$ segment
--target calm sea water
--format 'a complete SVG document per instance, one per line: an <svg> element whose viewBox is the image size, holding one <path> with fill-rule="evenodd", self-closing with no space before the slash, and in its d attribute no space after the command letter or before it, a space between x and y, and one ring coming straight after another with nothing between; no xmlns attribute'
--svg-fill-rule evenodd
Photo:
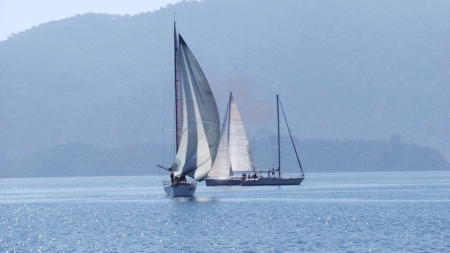
<svg viewBox="0 0 450 253"><path fill-rule="evenodd" d="M194 198L166 198L162 185L163 176L141 177L59 178L31 179L0 179L0 252L206 252L388 252L450 252L450 172L421 173L371 173L307 174L302 186L213 188L200 183Z"/></svg>

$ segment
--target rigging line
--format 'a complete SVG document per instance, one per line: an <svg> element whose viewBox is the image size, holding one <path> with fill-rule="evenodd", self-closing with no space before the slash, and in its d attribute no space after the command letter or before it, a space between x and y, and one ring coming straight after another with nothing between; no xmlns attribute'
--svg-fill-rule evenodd
<svg viewBox="0 0 450 253"><path fill-rule="evenodd" d="M162 89L164 90L164 94L163 98L164 102L162 103L163 105L163 111L162 109L163 119L162 124L163 124L162 128L164 128L165 124L166 126L168 122L167 122L169 117L168 116L169 107L171 103L172 102L167 102L166 104L166 101L172 101L168 99L167 98L167 88L166 89ZM170 64L170 59L167 63L164 85L164 87L170 87L172 86L167 85L168 79L168 75Z"/></svg>
<svg viewBox="0 0 450 253"><path fill-rule="evenodd" d="M161 135L162 155L162 163L166 162L165 161L165 145L164 131L165 127L163 126L167 125L168 121L168 115L169 114L165 113L169 111L170 102L166 102L171 100L167 100L167 88L163 88L163 103L161 103L162 107L163 107L161 111L162 115L162 122L161 120L162 126L161 125L162 131ZM168 60L167 63L166 72L165 70L164 86L162 87L169 87L169 85L167 85L168 80L168 76L170 64L170 60Z"/></svg>
<svg viewBox="0 0 450 253"><path fill-rule="evenodd" d="M296 156L298 162L301 170L302 171L302 175L304 174L300 161L298 155L293 139L291 133L287 120L282 104L280 98L279 100L280 106L283 113L283 114L287 127L291 140Z"/></svg>
<svg viewBox="0 0 450 253"><path fill-rule="evenodd" d="M164 135L162 132L161 137L161 145L163 145L162 150L162 154L163 152L162 157L162 163L164 163L165 152L164 143ZM156 166L160 167L162 166L158 165Z"/></svg>

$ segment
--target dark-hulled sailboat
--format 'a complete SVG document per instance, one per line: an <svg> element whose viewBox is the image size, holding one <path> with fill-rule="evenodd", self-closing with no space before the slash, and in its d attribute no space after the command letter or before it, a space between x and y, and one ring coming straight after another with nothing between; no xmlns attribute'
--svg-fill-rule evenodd
<svg viewBox="0 0 450 253"><path fill-rule="evenodd" d="M303 181L305 177L303 171L297 152L290 130L285 113L278 95L276 96L277 108L277 122L278 144L278 166L276 170L278 173L278 177L275 176L271 177L266 177L248 178L242 181L241 186L255 186L278 185L300 185L302 181ZM294 149L298 164L302 174L298 176L294 176L284 177L281 176L281 163L280 128L280 105L282 111L292 144Z"/></svg>

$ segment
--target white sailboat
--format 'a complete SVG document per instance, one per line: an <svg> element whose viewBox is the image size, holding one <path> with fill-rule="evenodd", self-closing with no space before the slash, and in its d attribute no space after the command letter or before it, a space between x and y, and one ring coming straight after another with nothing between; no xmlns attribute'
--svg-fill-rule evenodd
<svg viewBox="0 0 450 253"><path fill-rule="evenodd" d="M279 185L300 185L302 181L303 181L305 177L303 171L293 140L287 120L280 100L278 95L276 96L277 104L277 121L278 143L278 166L276 170L278 173L278 177L274 175L271 177L262 177L262 176L255 178L248 178L240 183L243 186L256 186ZM279 111L280 105L285 121L292 143L300 169L302 174L298 176L282 177L281 174L281 156L280 133L280 115ZM265 172L270 172L269 170Z"/></svg>
<svg viewBox="0 0 450 253"><path fill-rule="evenodd" d="M243 178L240 174L245 173L255 173L255 170L248 139L246 134L243 122L237 106L231 93L222 127L218 151L216 159L209 175L205 180L207 186L224 186L241 185Z"/></svg>
<svg viewBox="0 0 450 253"><path fill-rule="evenodd" d="M175 95L176 155L173 163L170 168L164 168L171 172L171 180L163 182L164 188L167 195L171 197L188 197L193 196L196 190L196 182L204 180L210 171L216 157L220 134L220 121L217 106L212 91L204 74L200 66L182 37L177 33L175 23L174 24ZM186 175L195 180L186 180Z"/></svg>

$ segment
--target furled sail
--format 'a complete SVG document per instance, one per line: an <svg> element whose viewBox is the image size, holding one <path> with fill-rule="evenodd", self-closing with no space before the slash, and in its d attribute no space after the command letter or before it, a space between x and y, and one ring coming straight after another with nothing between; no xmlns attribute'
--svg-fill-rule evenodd
<svg viewBox="0 0 450 253"><path fill-rule="evenodd" d="M222 128L217 158L209 175L212 177L224 177L233 175L233 172L251 171L255 171L249 144L242 119L237 106L231 93L225 117Z"/></svg>
<svg viewBox="0 0 450 253"><path fill-rule="evenodd" d="M209 173L216 157L220 134L220 121L217 106L212 91L202 70L183 38L179 34L178 41L178 56L180 76L180 81L182 113L182 131L176 158L170 169L177 176L188 175L198 181L202 181Z"/></svg>

